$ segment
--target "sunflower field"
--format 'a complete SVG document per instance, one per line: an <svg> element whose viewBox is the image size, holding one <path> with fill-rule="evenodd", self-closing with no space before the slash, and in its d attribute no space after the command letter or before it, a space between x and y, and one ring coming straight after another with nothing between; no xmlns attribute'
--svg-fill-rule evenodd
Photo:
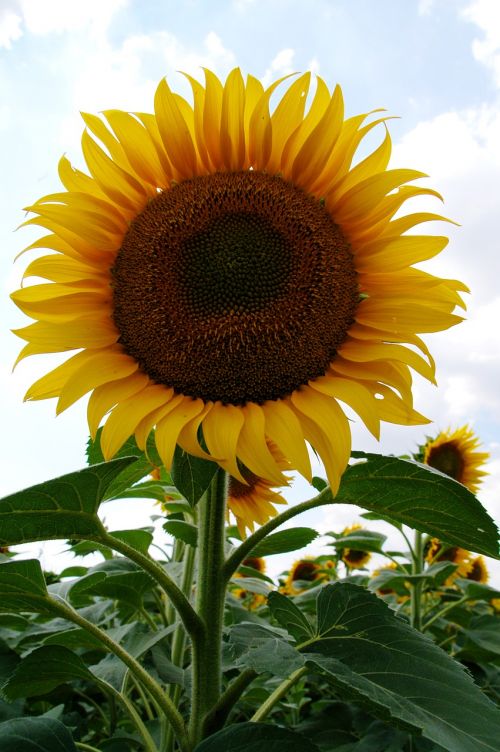
<svg viewBox="0 0 500 752"><path fill-rule="evenodd" d="M411 427L431 422L413 406L412 372L435 384L435 361L421 336L460 324L467 286L458 280L436 277L420 267L446 248L447 236L426 235L419 227L427 222L451 223L441 214L409 210L413 198L440 194L413 184L425 175L414 169L388 169L391 146L387 115L378 110L345 118L343 92L318 78L311 94L311 74L282 78L267 86L234 68L223 82L207 68L204 84L190 77L191 102L172 91L165 79L157 87L153 113L106 110L100 116L84 113L83 153L87 171L74 168L65 156L58 165L62 189L27 205L27 224L45 232L25 250L31 255L13 301L32 322L14 331L24 344L17 360L59 353L66 359L30 386L26 400L56 399L58 414L88 394L87 467L0 499L0 749L4 752L269 752L500 752L500 592L489 585L485 557L499 558L497 527L477 498L488 455L468 425L431 435L417 453L399 457L352 450L350 421L359 419L377 440L382 422ZM302 554L319 533L296 520L302 513L340 503L363 508L361 522L327 533L319 556ZM106 501L154 499L157 511L148 527L110 531L105 524ZM64 540L76 563L57 573L43 571L37 558L19 558L15 546L47 540ZM310 496L292 504L284 496L296 472L309 484ZM278 577L267 574L271 557L292 552L297 561ZM371 524L382 520L401 544L396 548ZM320 459L324 474L312 475L312 454ZM358 158L376 133L380 144Z"/></svg>

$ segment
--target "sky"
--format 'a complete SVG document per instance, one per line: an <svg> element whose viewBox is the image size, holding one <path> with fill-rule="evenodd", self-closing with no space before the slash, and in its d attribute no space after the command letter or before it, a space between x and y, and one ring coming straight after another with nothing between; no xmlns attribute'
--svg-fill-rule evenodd
<svg viewBox="0 0 500 752"><path fill-rule="evenodd" d="M389 124L394 146L391 166L419 169L431 176L424 182L445 196L444 211L435 199L422 199L411 208L441 212L461 225L446 227L451 242L446 250L424 268L441 276L460 279L471 287L466 321L448 332L425 336L437 363L437 389L415 377L415 407L434 421L427 427L384 426L379 444L355 420L352 425L354 447L361 450L401 454L415 451L426 435L470 423L490 454L488 477L478 495L492 516L500 523L500 253L498 227L500 207L500 1L491 0L243 0L0 0L0 463L0 497L84 466L87 435L85 399L55 419L55 401L22 403L27 386L56 364L48 355L27 359L11 372L22 342L9 331L29 323L9 300L9 294L18 287L27 256L13 263L17 254L40 234L29 228L15 230L26 218L23 208L43 195L60 190L56 163L64 153L78 168L84 168L79 145L83 126L79 113L113 108L151 112L155 88L164 75L174 89L189 97L188 85L179 70L201 79L204 65L223 77L236 66L268 83L281 76L308 69L323 77L331 89L338 82L343 88L348 116L383 106L394 118ZM146 502L107 504L103 512L111 529L146 525L152 507ZM310 524L322 532L341 529L357 519L353 507L335 506L295 520L293 524ZM69 562L62 543L24 548L24 555L40 555L45 565L57 570ZM289 498L297 500L311 497L308 485L298 480ZM287 567L290 559L275 557L274 571ZM492 565L492 581L500 587L500 569ZM323 540L308 551L326 553ZM443 233L442 227L428 225L429 232Z"/></svg>

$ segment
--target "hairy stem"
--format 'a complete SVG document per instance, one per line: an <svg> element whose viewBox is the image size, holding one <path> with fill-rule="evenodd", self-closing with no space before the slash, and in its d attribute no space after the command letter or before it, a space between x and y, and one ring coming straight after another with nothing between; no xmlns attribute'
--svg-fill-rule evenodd
<svg viewBox="0 0 500 752"><path fill-rule="evenodd" d="M411 626L420 632L422 628L422 593L423 583L420 581L411 584ZM423 567L423 534L416 530L414 540L412 562L412 574L416 575L421 574Z"/></svg>
<svg viewBox="0 0 500 752"><path fill-rule="evenodd" d="M251 722L259 722L263 721L275 705L286 695L289 690L308 670L307 666L303 666L294 672L276 688L250 719Z"/></svg>
<svg viewBox="0 0 500 752"><path fill-rule="evenodd" d="M325 505L333 502L331 490L328 486L319 494L314 498L289 508L263 525L254 533L241 543L238 547L228 558L224 567L224 580L227 582L242 563L250 554L253 549L270 533L290 519L302 513L323 505Z"/></svg>
<svg viewBox="0 0 500 752"><path fill-rule="evenodd" d="M196 591L196 611L203 624L204 630L201 638L199 634L192 641L192 704L190 724L190 741L194 746L204 737L204 719L218 701L221 693L221 658L223 615L225 596L225 582L223 576L224 554L224 530L227 489L227 474L219 468L200 503L197 586Z"/></svg>
<svg viewBox="0 0 500 752"><path fill-rule="evenodd" d="M205 728L209 733L213 733L223 727L228 717L230 712L245 690L258 675L253 669L247 668L236 677L226 689L210 712L206 719Z"/></svg>
<svg viewBox="0 0 500 752"><path fill-rule="evenodd" d="M124 663L133 675L147 690L156 701L172 726L182 750L188 750L189 748L185 724L180 714L163 690L135 658L128 653L123 647L116 642L104 631L83 617L60 599L50 598L51 606L64 618L74 623L94 636Z"/></svg>
<svg viewBox="0 0 500 752"><path fill-rule="evenodd" d="M130 559L136 563L150 575L160 586L165 592L175 607L188 633L192 637L198 634L202 628L202 622L182 591L172 579L156 561L138 551L124 542L107 533L102 533L97 540Z"/></svg>

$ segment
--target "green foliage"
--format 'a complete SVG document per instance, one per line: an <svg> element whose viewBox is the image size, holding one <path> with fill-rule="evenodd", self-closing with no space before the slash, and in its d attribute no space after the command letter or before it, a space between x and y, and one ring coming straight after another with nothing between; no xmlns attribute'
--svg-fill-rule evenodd
<svg viewBox="0 0 500 752"><path fill-rule="evenodd" d="M189 454L177 446L174 453L172 469L172 478L175 486L183 495L193 507L198 503L210 484L219 466L214 462L195 457Z"/></svg>
<svg viewBox="0 0 500 752"><path fill-rule="evenodd" d="M335 498L336 503L356 504L379 515L405 524L415 529L464 548L499 559L498 532L496 525L477 499L468 489L449 477L430 467L408 460L355 451L354 456L364 460L348 467L342 478L339 490Z"/></svg>
<svg viewBox="0 0 500 752"><path fill-rule="evenodd" d="M285 749L289 752L319 752L319 748L300 734L287 729L265 724L251 723L242 723L235 726L230 726L205 740L195 748L195 752L221 752L225 750L233 752L281 752Z"/></svg>
<svg viewBox="0 0 500 752"><path fill-rule="evenodd" d="M134 463L134 458L125 457L89 467L34 486L6 497L0 500L0 545L11 545L43 540L49 540L69 538L92 538L100 535L103 529L102 524L97 515L97 509L112 485L128 466Z"/></svg>
<svg viewBox="0 0 500 752"><path fill-rule="evenodd" d="M70 733L64 725L55 719L43 718L31 718L13 719L0 724L0 747L3 752L39 752L78 752Z"/></svg>
<svg viewBox="0 0 500 752"><path fill-rule="evenodd" d="M280 532L268 535L265 539L254 547L251 552L252 556L262 557L272 555L286 553L300 549L312 542L319 535L316 531L310 528L300 527L295 528L289 528Z"/></svg>

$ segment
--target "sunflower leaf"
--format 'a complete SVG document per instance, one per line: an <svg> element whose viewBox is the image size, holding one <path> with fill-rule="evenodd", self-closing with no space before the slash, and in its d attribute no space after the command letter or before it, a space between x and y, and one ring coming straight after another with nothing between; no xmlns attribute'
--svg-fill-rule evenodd
<svg viewBox="0 0 500 752"><path fill-rule="evenodd" d="M317 641L309 645L304 656L312 671L320 670L342 695L367 707L371 713L390 723L422 735L449 752L491 752L497 749L500 710L490 702L461 666L425 636L413 629L381 600L361 587L349 584L335 583L321 589L317 602Z"/></svg>
<svg viewBox="0 0 500 752"><path fill-rule="evenodd" d="M0 545L14 545L42 540L74 538L98 537L104 530L97 514L97 510L109 487L118 475L133 462L135 458L126 457L86 468L31 487L13 494L0 500Z"/></svg>
<svg viewBox="0 0 500 752"><path fill-rule="evenodd" d="M279 726L261 723L242 722L225 728L204 740L195 748L194 752L221 752L221 750L230 750L234 752L268 752L285 749L289 752L319 752L319 748L310 740L296 732Z"/></svg>
<svg viewBox="0 0 500 752"><path fill-rule="evenodd" d="M285 639L283 630L278 630L248 622L234 625L230 628L227 649L235 667L250 667L258 673L271 673L276 676L285 678L305 663L301 654Z"/></svg>
<svg viewBox="0 0 500 752"><path fill-rule="evenodd" d="M212 479L219 466L214 462L195 457L187 453L181 447L176 446L173 461L171 474L174 485L183 495L193 507L197 504L209 486Z"/></svg>
<svg viewBox="0 0 500 752"><path fill-rule="evenodd" d="M165 531L174 537L193 547L197 547L198 533L198 528L193 524L180 520L171 520L164 523L163 528Z"/></svg>
<svg viewBox="0 0 500 752"><path fill-rule="evenodd" d="M52 613L52 608L39 560L24 560L22 561L14 561L0 564L0 611L17 613L21 611L28 611L42 613Z"/></svg>
<svg viewBox="0 0 500 752"><path fill-rule="evenodd" d="M291 528L269 535L251 550L251 555L255 557L262 557L276 554L287 553L298 549L302 549L319 536L318 532L310 528L301 527Z"/></svg>
<svg viewBox="0 0 500 752"><path fill-rule="evenodd" d="M273 591L268 598L268 605L273 616L280 624L284 628L298 641L311 638L315 634L313 626L299 608L295 605L293 601L277 591Z"/></svg>
<svg viewBox="0 0 500 752"><path fill-rule="evenodd" d="M0 689L1 694L8 700L12 700L23 697L32 697L46 694L62 684L80 679L94 681L94 677L79 657L68 648L57 645L39 647L27 655L16 667L14 671Z"/></svg>
<svg viewBox="0 0 500 752"><path fill-rule="evenodd" d="M499 559L498 532L496 525L475 496L468 489L449 477L432 468L413 461L374 454L355 452L356 457L364 460L348 467L342 478L339 490L335 498L335 503L355 504L371 511L376 512L454 545Z"/></svg>
<svg viewBox="0 0 500 752"><path fill-rule="evenodd" d="M78 752L69 730L59 721L44 717L22 717L0 723L0 747L3 752L52 752Z"/></svg>

